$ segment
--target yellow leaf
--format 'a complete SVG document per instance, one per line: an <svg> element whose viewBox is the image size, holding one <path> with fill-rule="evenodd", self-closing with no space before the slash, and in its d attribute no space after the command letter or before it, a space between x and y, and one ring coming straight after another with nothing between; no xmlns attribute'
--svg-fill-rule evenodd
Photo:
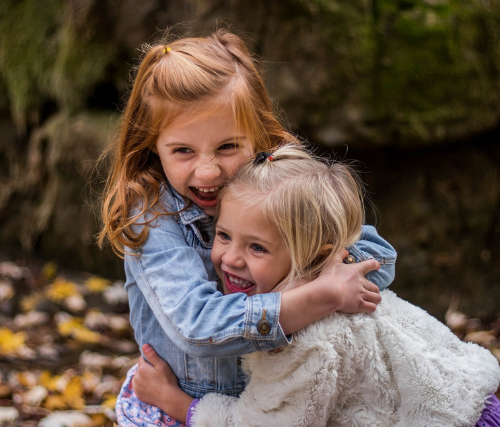
<svg viewBox="0 0 500 427"><path fill-rule="evenodd" d="M56 390L55 383L55 378L52 377L49 371L43 371L40 375L39 380L39 384L51 391L55 391Z"/></svg>
<svg viewBox="0 0 500 427"><path fill-rule="evenodd" d="M83 397L83 390L81 378L82 377L76 376L71 378L66 387L63 395L66 402L69 407L75 409L82 409L85 404Z"/></svg>
<svg viewBox="0 0 500 427"><path fill-rule="evenodd" d="M17 379L18 383L24 387L28 387L35 386L37 383L37 375L30 371L25 371L23 372L18 372L17 375Z"/></svg>
<svg viewBox="0 0 500 427"><path fill-rule="evenodd" d="M0 353L8 355L11 354L15 354L17 350L24 346L27 335L23 332L15 333L9 329L5 327L0 327Z"/></svg>
<svg viewBox="0 0 500 427"><path fill-rule="evenodd" d="M109 422L109 420L105 415L101 413L96 413L98 414L91 414L90 416L92 420L93 424L93 426L98 427L106 425L107 422Z"/></svg>
<svg viewBox="0 0 500 427"><path fill-rule="evenodd" d="M43 294L42 294L38 292L35 292L31 294L22 298L20 303L22 311L25 312L33 311L36 307L43 299L44 298Z"/></svg>
<svg viewBox="0 0 500 427"><path fill-rule="evenodd" d="M100 405L111 409L115 408L117 397L115 396L113 396L108 398Z"/></svg>
<svg viewBox="0 0 500 427"><path fill-rule="evenodd" d="M46 294L49 299L55 302L59 302L72 295L78 294L78 289L76 284L72 282L61 279L57 279L50 285L49 285L46 291Z"/></svg>
<svg viewBox="0 0 500 427"><path fill-rule="evenodd" d="M58 267L56 263L54 262L49 262L44 265L42 269L41 274L45 279L51 280L56 276Z"/></svg>
<svg viewBox="0 0 500 427"><path fill-rule="evenodd" d="M93 276L85 281L85 285L88 290L95 293L102 292L111 284L111 281L101 278L97 276Z"/></svg>
<svg viewBox="0 0 500 427"><path fill-rule="evenodd" d="M57 324L58 332L63 336L71 336L75 329L82 327L83 323L83 318L78 317L66 316L64 316L68 319L62 321Z"/></svg>
<svg viewBox="0 0 500 427"><path fill-rule="evenodd" d="M63 397L59 395L49 395L45 400L43 406L52 411L56 410L60 410L67 409L67 405Z"/></svg>
<svg viewBox="0 0 500 427"><path fill-rule="evenodd" d="M72 335L77 341L85 343L96 343L100 341L100 334L96 332L90 330L82 326L78 328L77 328L72 331Z"/></svg>
<svg viewBox="0 0 500 427"><path fill-rule="evenodd" d="M60 392L66 385L67 379L61 375L57 375L51 376L50 371L43 371L39 378L39 384L43 386L52 392Z"/></svg>

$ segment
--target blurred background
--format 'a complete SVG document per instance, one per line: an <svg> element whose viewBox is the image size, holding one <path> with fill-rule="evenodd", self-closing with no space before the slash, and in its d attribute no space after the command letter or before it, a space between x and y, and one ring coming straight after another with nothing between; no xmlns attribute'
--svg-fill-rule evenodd
<svg viewBox="0 0 500 427"><path fill-rule="evenodd" d="M500 301L500 0L271 0L2 0L0 4L0 261L0 281L12 288L0 287L2 320L14 318L21 303L28 314L32 308L52 315L60 309L34 302L33 292L40 296L45 285L53 290L45 295L53 304L64 302L70 293L67 282L83 286L86 301L124 276L122 262L108 247L101 252L94 243L99 224L97 202L105 169L95 174L95 164L103 149L113 140L142 44L161 39L163 29L181 23L174 32L180 35L205 35L218 26L229 27L246 40L251 51L261 57L268 88L288 128L337 158L357 159L375 208L368 208L367 218L398 251L397 274L391 289L443 320L451 303L450 315L459 311L476 320L462 332L490 330L486 346L498 345ZM73 334L65 330L69 340L91 343L103 338ZM126 316L126 299L121 301L115 292L116 315ZM93 327L103 335L121 336L108 324ZM72 283L60 280L56 269L71 271ZM81 305L66 304L66 314L82 311ZM56 319L60 334L70 318ZM111 282L88 281L96 274L108 278ZM33 300L23 300L15 293L23 292ZM465 317L453 318L465 329ZM62 401L60 408L81 406ZM92 327L82 320L69 325ZM7 354L6 346L0 342L0 353ZM115 348L117 355L128 350Z"/></svg>

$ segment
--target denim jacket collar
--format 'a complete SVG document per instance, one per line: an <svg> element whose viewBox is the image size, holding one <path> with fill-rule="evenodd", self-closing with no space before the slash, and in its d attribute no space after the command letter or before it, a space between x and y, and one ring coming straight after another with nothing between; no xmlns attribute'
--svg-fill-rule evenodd
<svg viewBox="0 0 500 427"><path fill-rule="evenodd" d="M191 224L197 221L204 223L208 223L212 221L212 217L207 216L194 202L186 202L186 199L182 196L167 182L161 186L161 193L160 198L165 205L167 206L171 205L171 201L166 195L165 188L167 185L174 199L175 206L170 206L179 214L175 214L175 218L180 220L183 225ZM187 204L189 206L185 208Z"/></svg>

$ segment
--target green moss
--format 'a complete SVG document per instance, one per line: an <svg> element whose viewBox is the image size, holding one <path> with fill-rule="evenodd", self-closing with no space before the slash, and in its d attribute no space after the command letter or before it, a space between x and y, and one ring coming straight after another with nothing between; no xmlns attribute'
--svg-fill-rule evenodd
<svg viewBox="0 0 500 427"><path fill-rule="evenodd" d="M360 1L324 0L288 0L294 4L302 5L309 38L313 34L316 45L308 46L317 52L311 62L320 70L324 67L331 80L319 89L322 98L311 108L314 126L326 125L333 117L324 111L354 103L362 115L358 125L370 130L369 134L384 142L388 141L388 135L396 135L400 143L431 143L436 141L470 136L477 132L493 128L498 122L500 111L500 2L496 0L486 3L473 0L382 0Z"/></svg>
<svg viewBox="0 0 500 427"><path fill-rule="evenodd" d="M415 2L411 7L387 14L383 10L376 25L381 34L380 41L383 53L376 63L379 79L374 83L377 87L377 97L373 99L374 108L381 119L389 119L407 135L413 130L416 138L430 141L436 139L435 125L451 126L470 121L471 126L477 125L477 119L486 127L492 127L498 119L498 108L490 108L500 101L498 71L498 62L500 9L486 10L480 2L463 2L450 2L443 5L432 6L424 2ZM427 129L425 135L417 129ZM389 26L390 30L382 31Z"/></svg>
<svg viewBox="0 0 500 427"><path fill-rule="evenodd" d="M89 93L105 74L107 67L113 58L115 50L111 45L111 40L104 40L96 35L96 20L77 25L71 14L71 3L65 3L61 0L8 0L2 2L0 8L0 73L6 84L11 104L11 111L18 125L24 126L31 111L37 111L47 99L55 100L61 110L75 111L84 106L85 101Z"/></svg>
<svg viewBox="0 0 500 427"><path fill-rule="evenodd" d="M0 5L0 72L5 82L10 100L12 114L18 124L24 125L29 111L38 108L43 101L44 97L50 96L50 81L57 50L57 29L61 16L63 5L62 0L3 0Z"/></svg>
<svg viewBox="0 0 500 427"><path fill-rule="evenodd" d="M53 93L62 105L72 111L77 110L84 106L85 101L89 93L104 76L107 67L113 59L116 50L109 41L105 42L96 37L94 28L77 30L70 21L61 29L58 55L54 67L52 78Z"/></svg>

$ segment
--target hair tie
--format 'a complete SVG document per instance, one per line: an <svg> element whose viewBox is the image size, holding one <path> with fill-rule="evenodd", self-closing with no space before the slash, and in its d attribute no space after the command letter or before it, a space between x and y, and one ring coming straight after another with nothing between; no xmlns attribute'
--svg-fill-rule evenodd
<svg viewBox="0 0 500 427"><path fill-rule="evenodd" d="M271 162L275 158L273 158L272 154L265 152L258 152L256 156L254 161L254 165L260 164L264 162L266 159Z"/></svg>
<svg viewBox="0 0 500 427"><path fill-rule="evenodd" d="M170 51L171 51L171 48L167 46L163 49L163 54L165 54Z"/></svg>

